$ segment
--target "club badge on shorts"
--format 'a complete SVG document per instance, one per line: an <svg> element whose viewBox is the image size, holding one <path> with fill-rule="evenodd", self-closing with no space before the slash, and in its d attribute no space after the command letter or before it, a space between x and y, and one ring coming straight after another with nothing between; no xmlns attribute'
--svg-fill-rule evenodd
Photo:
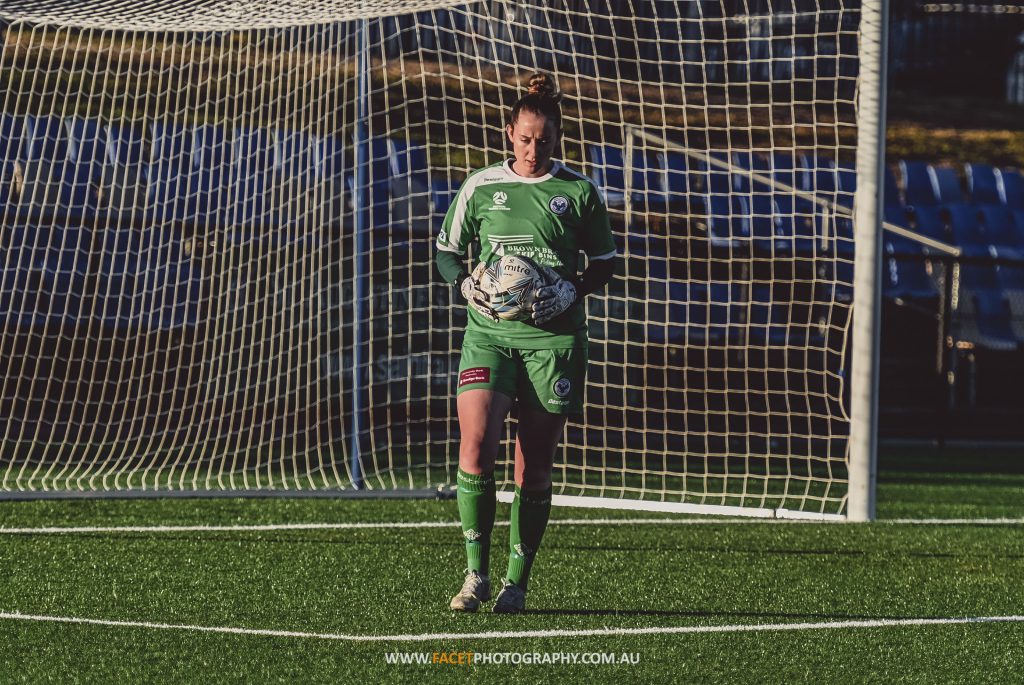
<svg viewBox="0 0 1024 685"><path fill-rule="evenodd" d="M553 390L556 395L561 398L567 397L571 391L571 381L567 378L563 377L556 381L553 386Z"/></svg>
<svg viewBox="0 0 1024 685"><path fill-rule="evenodd" d="M555 195L549 202L549 208L555 215L562 216L569 210L569 201L566 197L559 195Z"/></svg>

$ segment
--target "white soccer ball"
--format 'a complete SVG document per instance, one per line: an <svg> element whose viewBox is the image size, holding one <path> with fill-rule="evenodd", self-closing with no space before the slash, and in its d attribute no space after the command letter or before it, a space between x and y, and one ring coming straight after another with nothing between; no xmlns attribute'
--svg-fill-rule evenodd
<svg viewBox="0 0 1024 685"><path fill-rule="evenodd" d="M480 289L490 296L492 308L501 320L528 320L532 315L532 307L537 289L546 284L544 274L535 262L526 257L518 255L504 255L489 265L481 279Z"/></svg>

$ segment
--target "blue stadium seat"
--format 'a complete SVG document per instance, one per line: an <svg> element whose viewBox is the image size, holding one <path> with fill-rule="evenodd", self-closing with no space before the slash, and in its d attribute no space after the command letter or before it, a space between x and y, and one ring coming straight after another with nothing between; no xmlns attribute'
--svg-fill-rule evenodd
<svg viewBox="0 0 1024 685"><path fill-rule="evenodd" d="M995 204L1000 202L996 171L992 165L979 163L966 163L964 166L966 174L969 194L971 202L981 205L988 204Z"/></svg>
<svg viewBox="0 0 1024 685"><path fill-rule="evenodd" d="M150 125L152 147L150 156L152 163L149 172L148 199L148 212L158 224L185 220L188 214L189 200L187 195L192 151L192 129L174 122L156 121ZM134 140L125 140L118 155L127 166L134 166L137 152ZM248 193L253 189L238 186L239 192Z"/></svg>
<svg viewBox="0 0 1024 685"><path fill-rule="evenodd" d="M601 190L609 207L622 207L625 203L625 165L622 149L612 144L587 146L591 167L591 177ZM631 186L631 202L648 209L664 209L667 203L662 179L655 159L640 149L633 152Z"/></svg>
<svg viewBox="0 0 1024 685"><path fill-rule="evenodd" d="M708 293L706 285L685 281L672 281L667 284L664 298L652 297L645 305L642 315L646 321L646 341L650 343L680 345L707 342L707 329Z"/></svg>
<svg viewBox="0 0 1024 685"><path fill-rule="evenodd" d="M852 258L855 246L854 239L854 228L853 219L845 216L835 215L832 220L832 224L830 228L835 234L829 236L835 238L834 242L827 245L826 251L835 251L837 254L847 258Z"/></svg>
<svg viewBox="0 0 1024 685"><path fill-rule="evenodd" d="M24 125L22 119L5 113L0 113L0 216L9 209L13 210L16 205L18 198L16 194L12 198L12 190L14 190L14 179L18 173L17 160L20 155Z"/></svg>
<svg viewBox="0 0 1024 685"><path fill-rule="evenodd" d="M961 248L964 255L974 257L990 257L989 243L983 232L977 209L967 205L951 205L945 208L953 239L954 244Z"/></svg>
<svg viewBox="0 0 1024 685"><path fill-rule="evenodd" d="M1017 349L1018 341L1013 329L1011 312L1009 304L1004 297L1002 285L995 265L983 263L963 263L960 270L960 291L958 300L960 307L954 320L958 325L957 338L994 350L1009 351Z"/></svg>
<svg viewBox="0 0 1024 685"><path fill-rule="evenodd" d="M148 185L150 177L149 154L146 147L143 130L127 122L112 122L104 127L104 138L105 160L103 172L103 190L104 196L101 200L102 209L124 218L142 215L152 189Z"/></svg>
<svg viewBox="0 0 1024 685"><path fill-rule="evenodd" d="M196 324L198 317L198 311L201 294L201 283L198 270L193 268L184 255L178 231L174 229L151 230L143 237L136 284L141 283L142 325L149 330L172 330Z"/></svg>
<svg viewBox="0 0 1024 685"><path fill-rule="evenodd" d="M68 159L60 173L60 186L58 204L70 218L92 217L97 213L102 184L103 168L106 158L106 138L103 132L102 125L98 120L70 116L64 118L62 122L67 143Z"/></svg>
<svg viewBox="0 0 1024 685"><path fill-rule="evenodd" d="M83 318L82 300L85 289L85 279L88 268L88 245L83 243L82 230L70 224L62 226L56 225L49 230L43 285L43 294L48 295L49 307L45 313L49 321L54 322L73 323Z"/></svg>
<svg viewBox="0 0 1024 685"><path fill-rule="evenodd" d="M798 332L797 322L793 320L793 309L790 303L783 301L784 294L767 285L759 284L750 288L750 301L748 311L748 343L757 346L782 346L788 344Z"/></svg>
<svg viewBox="0 0 1024 685"><path fill-rule="evenodd" d="M105 130L106 139L105 144L108 164L113 166L128 167L138 167L149 163L143 132L130 123L113 122L106 125ZM163 127L158 130L163 131ZM154 140L154 145L158 144Z"/></svg>
<svg viewBox="0 0 1024 685"><path fill-rule="evenodd" d="M707 211L707 230L710 241L713 246L722 248L737 247L749 243L751 237L750 228L750 216L745 203L741 205L736 197L726 194L708 195L704 201Z"/></svg>
<svg viewBox="0 0 1024 685"><path fill-rule="evenodd" d="M313 139L315 148L313 165L316 172L316 182L322 189L323 202L327 212L322 218L323 221L340 222L347 209L347 175L352 168L347 156L351 154L342 141L333 136L318 136Z"/></svg>
<svg viewBox="0 0 1024 685"><path fill-rule="evenodd" d="M959 307L955 320L955 336L960 340L970 342L981 347L998 351L1016 351L1020 344L1014 331L1009 303L1004 299L999 291L985 290L974 291L962 290L959 299Z"/></svg>
<svg viewBox="0 0 1024 685"><path fill-rule="evenodd" d="M887 163L884 167L884 203L885 207L903 207L903 202L895 175L891 167Z"/></svg>
<svg viewBox="0 0 1024 685"><path fill-rule="evenodd" d="M825 229L824 225L825 217L815 206L788 193L778 192L772 196L777 217L777 237L786 243L785 251L802 255L813 255L824 250Z"/></svg>
<svg viewBox="0 0 1024 685"><path fill-rule="evenodd" d="M429 219L431 211L430 197L433 190L430 179L430 168L426 144L417 142L413 143L388 137L389 186L392 200L390 207L392 231L399 230L411 238L413 234L432 233Z"/></svg>
<svg viewBox="0 0 1024 685"><path fill-rule="evenodd" d="M63 217L73 212L81 215L83 201L75 202L75 192L74 171L67 168L69 163L69 150L67 134L62 119L55 116L42 116L26 115L24 119L24 143L21 148L22 154L19 162L22 182L20 199L23 210L29 210L30 214L23 214L30 219ZM68 209L71 204L77 204L76 208Z"/></svg>
<svg viewBox="0 0 1024 685"><path fill-rule="evenodd" d="M959 177L955 169L949 167L929 165L928 172L934 195L941 204L950 204L965 203L966 199L962 190Z"/></svg>
<svg viewBox="0 0 1024 685"><path fill-rule="evenodd" d="M76 117L66 117L63 122L65 127L68 143L68 156L69 162L80 168L84 168L89 176L99 180L103 166L106 160L106 139L101 122L99 120Z"/></svg>
<svg viewBox="0 0 1024 685"><path fill-rule="evenodd" d="M105 326L120 330L170 330L193 325L198 321L202 292L201 273L184 255L179 231L171 228L152 228L143 232L133 228L110 228L103 233L103 256L98 288L103 309L98 313Z"/></svg>
<svg viewBox="0 0 1024 685"><path fill-rule="evenodd" d="M730 195L733 191L733 183L732 176L728 167L702 160L690 165L691 173L690 178L691 188L700 193L712 195ZM714 160L722 164L728 164L729 160L725 154L720 152L709 152L709 156Z"/></svg>
<svg viewBox="0 0 1024 685"><path fill-rule="evenodd" d="M801 166L802 159L790 153L774 151L769 159L770 169L772 178L778 183L787 185L798 190L806 190L809 184L807 169Z"/></svg>
<svg viewBox="0 0 1024 685"><path fill-rule="evenodd" d="M742 215L749 218L749 231L755 247L760 250L773 253L784 253L790 251L786 239L792 235L792 231L787 231L783 223L786 218L781 216L772 197L767 195L754 194L747 196L740 195L735 197L736 205Z"/></svg>
<svg viewBox="0 0 1024 685"><path fill-rule="evenodd" d="M997 277L1004 297L1007 301L1011 312L1011 325L1018 342L1024 344L1024 266L1017 265L999 264L997 268Z"/></svg>
<svg viewBox="0 0 1024 685"><path fill-rule="evenodd" d="M225 131L219 126L211 124L203 124L192 128L190 157L187 166L187 176L184 187L188 200L184 209L186 217L197 225L204 226L221 226L226 224L229 213L229 190L226 185L231 156L230 141Z"/></svg>
<svg viewBox="0 0 1024 685"><path fill-rule="evenodd" d="M98 281L98 302L102 304L102 309L98 313L101 320L106 327L122 330L138 327L142 319L142 301L136 291L141 285L139 276L139 257L141 250L143 233L130 227L111 227L102 234L102 259Z"/></svg>
<svg viewBox="0 0 1024 685"><path fill-rule="evenodd" d="M999 204L978 205L978 214L981 221L983 236L996 256L1013 259L1024 259L1024 232L1017 233L1013 213L1005 205Z"/></svg>
<svg viewBox="0 0 1024 685"><path fill-rule="evenodd" d="M882 241L891 245L891 254L898 255L919 255L924 254L921 243L891 231L883 231ZM902 206L886 205L884 209L884 218L885 222L909 229L910 223L908 219L907 212Z"/></svg>
<svg viewBox="0 0 1024 685"><path fill-rule="evenodd" d="M716 344L721 344L737 341L742 330L745 314L741 294L741 286L737 283L711 283L708 289L707 316L707 341Z"/></svg>
<svg viewBox="0 0 1024 685"><path fill-rule="evenodd" d="M276 138L275 169L275 191L281 199L276 211L277 217L276 223L285 226L307 226L306 222L312 222L318 208L313 205L316 200L323 201L325 196L314 190L321 180L319 160L317 153L318 139L303 131L280 130Z"/></svg>
<svg viewBox="0 0 1024 685"><path fill-rule="evenodd" d="M800 158L800 166L806 170L805 180L808 185L806 189L828 197L836 191L835 161L826 158L803 154Z"/></svg>
<svg viewBox="0 0 1024 685"><path fill-rule="evenodd" d="M1015 237L1018 242L1024 241L1024 209L1013 209L1011 212Z"/></svg>
<svg viewBox="0 0 1024 685"><path fill-rule="evenodd" d="M0 320L10 325L28 327L49 324L72 324L81 317L82 298L87 267L87 248L82 241L81 232L74 226L41 226L20 223L9 227L0 274Z"/></svg>
<svg viewBox="0 0 1024 685"><path fill-rule="evenodd" d="M934 239L947 243L953 242L947 229L949 217L947 213L937 206L914 205L911 214L913 221L913 229L917 232Z"/></svg>
<svg viewBox="0 0 1024 685"><path fill-rule="evenodd" d="M387 143L389 171L392 182L392 192L403 191L407 193L423 193L427 191L429 186L429 165L426 146L422 143L412 144L392 138L388 138ZM395 181L401 181L401 187L397 189Z"/></svg>
<svg viewBox="0 0 1024 685"><path fill-rule="evenodd" d="M274 218L272 210L278 199L274 197L273 187L276 133L268 129L243 127L235 130L231 140L232 152L229 176L230 200L229 221L232 226L258 229L271 226Z"/></svg>
<svg viewBox="0 0 1024 685"><path fill-rule="evenodd" d="M371 208L370 215L371 225L376 228L387 230L391 222L390 209L391 192L390 185L391 173L389 144L387 138L379 137L371 139L368 147L370 159L366 161L368 165L368 192L365 198ZM353 163L352 173L346 177L346 188L353 202L353 210L360 196L356 192L356 169ZM378 236L381 240L387 240L386 234L382 233Z"/></svg>
<svg viewBox="0 0 1024 685"><path fill-rule="evenodd" d="M24 121L22 117L1 113L0 118L0 161L12 162L22 158L22 147L24 136Z"/></svg>
<svg viewBox="0 0 1024 685"><path fill-rule="evenodd" d="M24 126L25 144L24 149L26 161L31 162L64 163L68 158L68 142L62 119L56 116L42 115L43 116L26 115L24 119Z"/></svg>
<svg viewBox="0 0 1024 685"><path fill-rule="evenodd" d="M849 209L853 208L854 198L857 187L857 178L855 169L847 166L837 165L835 171L836 180L837 200L838 204Z"/></svg>
<svg viewBox="0 0 1024 685"><path fill-rule="evenodd" d="M700 166L695 160L682 153L672 151L665 153L657 152L657 160L662 176L663 188L667 195L666 199L670 206L693 215L698 215L706 213L707 209L701 189L691 176L691 168Z"/></svg>
<svg viewBox="0 0 1024 685"><path fill-rule="evenodd" d="M890 299L917 300L931 300L938 297L938 291L935 284L927 272L924 261L919 258L915 259L909 255L897 255L891 243L886 242L884 246L885 252L885 262L883 268L883 295Z"/></svg>
<svg viewBox="0 0 1024 685"><path fill-rule="evenodd" d="M913 207L934 206L939 204L928 169L927 162L900 160L899 165L903 181L905 203Z"/></svg>
<svg viewBox="0 0 1024 685"><path fill-rule="evenodd" d="M757 173L764 176L771 176L771 170L768 160L763 156L752 151L739 151L731 153L730 160L732 165L738 169ZM771 192L770 186L763 182L752 180L751 176L741 171L733 171L732 176L733 190L739 193L766 193Z"/></svg>
<svg viewBox="0 0 1024 685"><path fill-rule="evenodd" d="M447 213L458 192L460 185L452 179L446 178L433 182L431 189L431 198L433 206L433 212L443 218Z"/></svg>
<svg viewBox="0 0 1024 685"><path fill-rule="evenodd" d="M41 269L36 265L39 260L35 255L35 227L27 228L24 224L16 223L6 230L3 239L0 266L0 319L5 325L13 327L30 327L37 323L43 323L42 318L37 322L37 298L42 282Z"/></svg>
<svg viewBox="0 0 1024 685"><path fill-rule="evenodd" d="M999 193L1000 201L1012 209L1017 210L1024 210L1024 179L1019 171L1011 169L998 169L997 186Z"/></svg>
<svg viewBox="0 0 1024 685"><path fill-rule="evenodd" d="M887 230L883 235L883 295L890 299L913 300L931 300L937 298L938 291L934 282L928 272L924 257L926 253L921 243ZM885 221L899 226L908 227L908 217L904 208L889 206L885 208ZM934 210L935 221L942 222L937 208L917 208L917 214L927 215ZM918 232L923 232L918 226Z"/></svg>

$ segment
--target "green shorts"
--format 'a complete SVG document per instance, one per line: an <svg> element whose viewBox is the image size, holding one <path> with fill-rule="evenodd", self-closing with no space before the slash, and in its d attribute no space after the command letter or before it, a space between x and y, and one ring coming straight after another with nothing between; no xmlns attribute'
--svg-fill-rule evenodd
<svg viewBox="0 0 1024 685"><path fill-rule="evenodd" d="M518 400L522 406L555 414L581 414L583 410L587 361L587 349L524 350L486 343L468 342L463 345L459 370L457 394L474 389L489 389Z"/></svg>

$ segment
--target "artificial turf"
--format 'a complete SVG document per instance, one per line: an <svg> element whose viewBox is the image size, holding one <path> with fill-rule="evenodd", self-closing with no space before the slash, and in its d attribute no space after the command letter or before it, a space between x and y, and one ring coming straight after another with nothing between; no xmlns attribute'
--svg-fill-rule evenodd
<svg viewBox="0 0 1024 685"><path fill-rule="evenodd" d="M898 460L888 464L879 477L879 522L867 524L725 522L662 525L619 523L549 526L531 583L527 615L451 615L446 602L461 583L463 553L454 501L280 499L67 500L0 503L1 527L198 525L375 522L454 522L444 527L252 531L100 532L0 535L0 612L110 620L356 635L440 635L426 640L367 642L0 619L0 680L94 682L415 682L419 681L526 682L1015 682L1024 670L1024 623L861 627L685 634L462 638L458 634L503 631L754 625L1024 615L1024 524L897 524L893 518L1024 518L1024 476L1013 460L972 469L913 462L903 471ZM628 654L638 664L418 665L388 663L388 653ZM555 508L553 520L658 518L648 514ZM496 528L493 560L496 577L505 566L508 528ZM499 504L498 520L507 520L508 508Z"/></svg>

